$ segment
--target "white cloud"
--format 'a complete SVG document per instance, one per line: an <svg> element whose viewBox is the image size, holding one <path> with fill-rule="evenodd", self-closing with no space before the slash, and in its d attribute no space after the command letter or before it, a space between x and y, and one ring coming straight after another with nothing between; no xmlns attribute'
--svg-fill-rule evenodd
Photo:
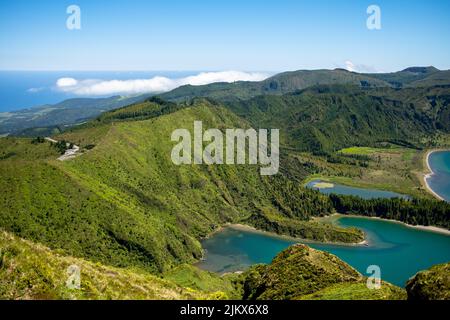
<svg viewBox="0 0 450 320"><path fill-rule="evenodd" d="M351 72L356 72L355 67L356 66L352 63L354 62L349 61L345 61L345 65L347 70Z"/></svg>
<svg viewBox="0 0 450 320"><path fill-rule="evenodd" d="M379 72L377 69L372 66L370 66L362 64L354 64L352 61L348 60L346 61L345 62L345 69L351 72L366 73L374 73Z"/></svg>
<svg viewBox="0 0 450 320"><path fill-rule="evenodd" d="M46 88L42 87L35 87L27 89L27 92L30 93L37 93L42 91Z"/></svg>
<svg viewBox="0 0 450 320"><path fill-rule="evenodd" d="M58 78L56 85L59 87L67 87L76 86L78 82L77 81L76 79L70 78L60 78L59 80Z"/></svg>
<svg viewBox="0 0 450 320"><path fill-rule="evenodd" d="M120 94L132 94L158 92L164 92L169 91L183 85L191 84L192 85L202 85L217 82L254 81L259 81L263 80L269 76L268 74L258 73L251 73L236 71L225 71L221 72L203 72L196 75L182 78L172 79L166 77L158 76L148 79L112 80L97 80L93 79L79 80L72 78L61 78L56 81L56 90L71 93L78 95L93 96Z"/></svg>

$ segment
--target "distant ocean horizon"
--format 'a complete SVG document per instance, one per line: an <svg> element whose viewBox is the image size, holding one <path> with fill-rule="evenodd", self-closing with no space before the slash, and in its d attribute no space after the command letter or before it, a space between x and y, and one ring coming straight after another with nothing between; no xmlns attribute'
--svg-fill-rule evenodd
<svg viewBox="0 0 450 320"><path fill-rule="evenodd" d="M68 77L78 79L124 80L133 79L148 79L157 76L161 76L171 78L179 78L197 74L202 71L0 71L0 112L10 112L48 104L54 104L70 98L83 97L90 97L72 94L55 90L55 84L58 79ZM103 97L108 97L113 95L107 95ZM98 98L103 96L94 96Z"/></svg>

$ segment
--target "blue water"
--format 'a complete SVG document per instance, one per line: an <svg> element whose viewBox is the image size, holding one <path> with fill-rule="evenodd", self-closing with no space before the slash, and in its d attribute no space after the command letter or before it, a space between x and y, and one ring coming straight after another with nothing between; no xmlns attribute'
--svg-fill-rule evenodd
<svg viewBox="0 0 450 320"><path fill-rule="evenodd" d="M351 195L358 196L364 199L381 198L394 198L396 197L408 199L409 196L389 191L380 190L374 189L367 189L347 186L333 183L334 186L330 188L318 188L314 186L317 183L324 182L321 180L313 180L306 184L307 187L318 190L322 193L326 194L330 194Z"/></svg>
<svg viewBox="0 0 450 320"><path fill-rule="evenodd" d="M311 247L333 253L365 275L368 265L378 265L381 270L381 278L396 285L404 287L406 281L417 272L428 268L433 265L450 261L450 236L408 227L399 223L382 220L359 217L340 217L337 222L340 226L355 226L365 231L369 242L369 246L346 246L312 243L308 243ZM215 234L210 238L201 242L206 252L205 260L198 263L199 268L221 273L243 270L256 263L269 263L282 250L297 242L276 236L228 228Z"/></svg>
<svg viewBox="0 0 450 320"><path fill-rule="evenodd" d="M120 80L133 79L147 79L156 76L163 76L171 78L178 78L196 74L199 72L187 71L183 72L163 71L131 72L116 72L112 71L108 72L55 71L51 72L37 71L33 72L27 71L0 71L0 112L6 112L23 109L31 107L57 103L69 98L80 97L73 94L61 92L54 89L56 82L59 78L66 77L71 77L79 80L92 79L111 80L116 79Z"/></svg>
<svg viewBox="0 0 450 320"><path fill-rule="evenodd" d="M450 202L450 151L438 151L430 154L429 161L430 166L434 174L429 177L427 181L431 189L440 196L447 201Z"/></svg>

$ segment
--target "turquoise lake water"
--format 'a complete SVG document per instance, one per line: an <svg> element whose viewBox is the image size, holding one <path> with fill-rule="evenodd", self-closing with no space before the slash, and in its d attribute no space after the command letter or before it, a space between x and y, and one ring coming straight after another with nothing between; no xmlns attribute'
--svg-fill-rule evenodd
<svg viewBox="0 0 450 320"><path fill-rule="evenodd" d="M431 189L439 195L446 201L450 202L450 151L438 151L431 153L429 159L429 163L434 174L429 177L427 181Z"/></svg>
<svg viewBox="0 0 450 320"><path fill-rule="evenodd" d="M426 269L433 265L450 261L450 236L408 227L402 224L388 221L358 217L340 217L337 222L341 226L355 226L365 231L369 242L369 246L346 246L312 243L306 243L312 247L333 253L365 275L368 265L378 265L381 269L381 276L383 280L404 287L406 281L418 271ZM230 228L226 228L201 243L206 251L205 260L198 263L198 266L204 269L220 273L243 270L256 263L269 263L282 250L297 242L275 236Z"/></svg>
<svg viewBox="0 0 450 320"><path fill-rule="evenodd" d="M367 189L347 186L333 183L333 187L327 188L319 188L315 187L315 183L325 182L321 180L313 180L306 184L307 187L318 190L320 192L326 194L331 194L331 193L343 195L353 195L358 196L365 199L380 198L393 198L397 197L402 198L409 198L409 196L389 191L380 190L374 189Z"/></svg>

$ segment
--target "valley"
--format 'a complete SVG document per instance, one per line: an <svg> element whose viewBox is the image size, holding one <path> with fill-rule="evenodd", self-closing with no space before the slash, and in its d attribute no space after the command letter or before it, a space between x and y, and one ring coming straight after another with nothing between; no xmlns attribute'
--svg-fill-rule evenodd
<svg viewBox="0 0 450 320"><path fill-rule="evenodd" d="M50 138L63 144L64 150L44 139L9 136L0 139L0 179L1 201L0 227L2 234L0 273L5 284L2 296L21 299L37 297L94 299L103 298L123 299L134 298L178 299L257 298L292 299L327 297L380 299L406 299L405 279L435 264L448 262L448 235L435 235L428 232L394 227L389 222L351 216L355 215L397 220L412 225L422 225L450 229L450 204L436 199L422 183L428 168L423 160L429 149L450 148L450 133L448 89L445 84L412 87L411 71L401 71L395 81L405 78L404 87L400 88L381 78L335 70L329 71L285 73L264 81L179 88L158 97L146 98L101 114L85 123L59 131ZM256 129L279 128L279 172L275 175L260 175L261 164L243 162L232 165L173 163L171 155L176 142L170 140L174 130L185 128L193 137L192 124L199 121L207 128L215 128L223 135L228 128ZM219 268L207 268L211 271L246 271L223 276L200 269L196 265L208 264L212 250L203 251L221 233L216 231L230 224L239 224L290 238L274 244L258 245L249 234L240 233L251 241L243 246L266 248L255 258L246 258L250 253L227 253ZM396 261L427 257L428 264L416 264L387 277L385 291L375 293L364 290L364 267L373 252L389 251L380 262L389 274ZM292 270L298 266L305 274L329 271L324 279L311 278L312 292L295 283L291 291L280 278L274 288L262 288L265 277L272 277L272 270L289 273L289 259L294 259ZM67 260L83 265L91 280L78 292L66 292L57 276L68 264ZM58 161L67 146L76 146L80 156ZM343 194L323 194L327 188L347 189ZM30 264L20 253L24 251L38 260ZM419 80L427 79L439 71L426 70ZM337 223L326 222L337 213L344 214ZM33 272L34 268L48 271L48 279ZM322 251L300 246L286 247L299 241ZM24 288L13 287L21 273ZM116 274L120 281L112 287L110 274ZM304 186L318 182L320 187L318 191ZM433 240L440 244L433 250L427 250ZM360 198L363 190L374 196ZM404 247L413 248L413 252L403 252ZM285 250L292 251L292 257L286 257ZM139 288L139 281L151 286ZM265 262L264 268L253 264ZM368 247L355 244L368 242ZM312 260L301 258L311 254ZM126 274L132 278L125 284Z"/></svg>

